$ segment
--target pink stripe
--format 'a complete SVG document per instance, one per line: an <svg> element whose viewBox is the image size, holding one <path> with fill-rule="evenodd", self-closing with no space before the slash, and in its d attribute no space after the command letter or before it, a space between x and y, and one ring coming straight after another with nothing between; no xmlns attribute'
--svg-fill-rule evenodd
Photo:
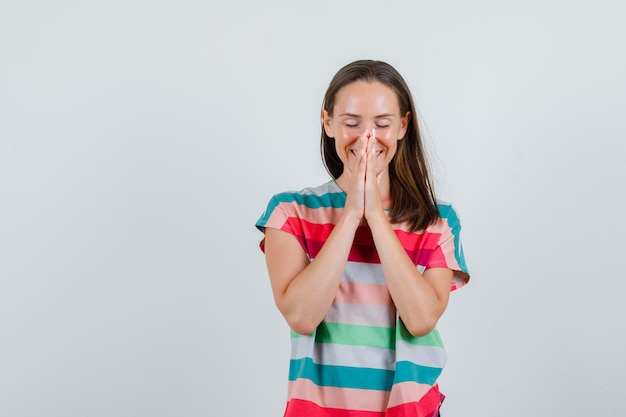
<svg viewBox="0 0 626 417"><path fill-rule="evenodd" d="M442 234L446 231L450 229L447 218L439 218L436 222L430 225L426 229L416 232L419 233L424 233L425 230L428 233L433 233ZM401 232L412 233L409 231L410 225L406 221L405 223L393 224L394 230Z"/></svg>
<svg viewBox="0 0 626 417"><path fill-rule="evenodd" d="M396 231L396 234L403 247L408 248L418 248L422 250L431 250L437 248L439 245L439 241L443 233L438 233L433 230L429 229L427 232L423 232L419 234L414 233L410 234L402 231Z"/></svg>
<svg viewBox="0 0 626 417"><path fill-rule="evenodd" d="M268 218L264 227L268 228L281 229L285 223L288 217L285 215L281 209L277 207L271 214L269 218Z"/></svg>
<svg viewBox="0 0 626 417"><path fill-rule="evenodd" d="M414 383L402 383L394 385L390 399L388 393L384 391L349 389L317 386L308 380L302 379L290 383L288 388L289 398L285 417L384 417L435 417L444 397L439 391L438 386L430 386ZM407 402L399 403L403 397Z"/></svg>
<svg viewBox="0 0 626 417"><path fill-rule="evenodd" d="M452 283L451 290L452 291L456 290L462 287L468 283L468 278L467 274L461 273L455 271L455 275L454 275Z"/></svg>
<svg viewBox="0 0 626 417"><path fill-rule="evenodd" d="M399 383L394 384L389 400L389 403L388 407L394 407L405 403L418 401L434 387L426 384L422 384L412 381Z"/></svg>
<svg viewBox="0 0 626 417"><path fill-rule="evenodd" d="M322 407L312 402L297 399L293 399L288 402L284 417L385 417L385 413L381 412L363 411L346 409L330 408Z"/></svg>
<svg viewBox="0 0 626 417"><path fill-rule="evenodd" d="M335 301L356 304L365 304L387 306L394 306L386 284L372 284L342 281L335 297Z"/></svg>
<svg viewBox="0 0 626 417"><path fill-rule="evenodd" d="M435 385L427 392L422 396L420 400L416 400L391 407L389 407L385 415L387 417L437 417L439 409L443 400L444 396L440 393L437 385Z"/></svg>
<svg viewBox="0 0 626 417"><path fill-rule="evenodd" d="M309 208L294 201L292 202L284 202L280 203L283 207L282 209L291 214L297 212L300 218L311 223L322 224L335 224L342 214L343 210L342 208L325 207L313 208Z"/></svg>
<svg viewBox="0 0 626 417"><path fill-rule="evenodd" d="M322 387L315 385L312 381L305 379L297 379L299 380L289 382L288 391L289 400L297 399L306 400L318 404L323 404L324 407L331 408L381 412L385 409L389 396L389 392L385 391L356 389L352 388Z"/></svg>

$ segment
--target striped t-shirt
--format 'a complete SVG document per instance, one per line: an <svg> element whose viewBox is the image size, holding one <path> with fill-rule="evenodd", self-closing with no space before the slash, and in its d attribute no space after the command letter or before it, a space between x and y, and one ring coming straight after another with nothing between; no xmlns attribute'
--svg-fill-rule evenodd
<svg viewBox="0 0 626 417"><path fill-rule="evenodd" d="M390 296L369 228L363 226L358 228L339 288L326 317L311 335L301 335L291 330L291 357L289 371L288 396L284 417L423 417L436 416L443 397L438 388L437 381L447 358L439 333L436 329L422 337L412 336L401 321ZM323 185L296 192L287 192L275 195L256 225L263 232L265 227L283 230L295 236L310 260L314 259L340 217L346 201L346 194L332 181ZM433 267L445 267L455 271L451 291L468 282L469 276L459 238L460 222L453 208L447 204L439 204L440 219L422 231L410 233L407 224L392 224L397 237L420 272Z"/></svg>

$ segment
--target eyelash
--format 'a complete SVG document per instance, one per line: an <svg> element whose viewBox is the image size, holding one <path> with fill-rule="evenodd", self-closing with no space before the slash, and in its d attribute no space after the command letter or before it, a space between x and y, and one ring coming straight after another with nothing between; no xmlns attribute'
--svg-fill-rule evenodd
<svg viewBox="0 0 626 417"><path fill-rule="evenodd" d="M345 125L350 128L356 128L360 126L357 124L350 124L346 123ZM391 125L376 125L376 128L382 129L387 128Z"/></svg>

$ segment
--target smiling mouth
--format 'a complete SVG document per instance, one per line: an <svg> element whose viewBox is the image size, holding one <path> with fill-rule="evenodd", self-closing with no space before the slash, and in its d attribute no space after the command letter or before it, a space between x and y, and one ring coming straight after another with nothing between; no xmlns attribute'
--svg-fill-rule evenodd
<svg viewBox="0 0 626 417"><path fill-rule="evenodd" d="M383 152L383 150L380 150L376 151L376 156L380 156ZM350 152L352 155L356 156L356 153L357 151L353 149L351 149Z"/></svg>

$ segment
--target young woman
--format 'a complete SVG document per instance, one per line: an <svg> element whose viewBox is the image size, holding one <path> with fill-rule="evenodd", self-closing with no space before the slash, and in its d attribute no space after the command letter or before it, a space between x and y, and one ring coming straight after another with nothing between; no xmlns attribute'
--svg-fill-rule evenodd
<svg viewBox="0 0 626 417"><path fill-rule="evenodd" d="M264 234L261 247L265 254L275 302L291 329L292 346L285 417L416 417L437 416L443 397L436 382L447 359L436 325L447 306L450 292L466 283L469 278L459 238L460 224L453 207L435 200L412 97L402 76L388 63L366 60L351 63L339 70L330 83L323 102L321 149L324 163L333 180L320 186L275 195L256 225Z"/></svg>

